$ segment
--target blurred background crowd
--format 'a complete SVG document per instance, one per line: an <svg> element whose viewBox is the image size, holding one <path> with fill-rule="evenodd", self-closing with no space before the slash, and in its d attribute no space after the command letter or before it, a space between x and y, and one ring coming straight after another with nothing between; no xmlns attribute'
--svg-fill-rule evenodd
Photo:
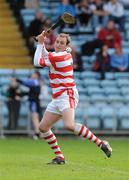
<svg viewBox="0 0 129 180"><path fill-rule="evenodd" d="M38 124L42 116L42 114L47 104L51 97L51 91L49 85L47 74L47 69L34 69L33 64L33 57L37 43L35 42L33 37L36 36L51 26L57 19L61 17L64 12L68 12L76 18L76 23L73 25L63 25L55 30L53 32L50 36L46 38L45 44L48 51L54 51L54 43L57 33L62 32L69 33L71 37L72 41L71 45L74 64L75 78L80 94L80 103L76 113L77 120L85 122L91 128L99 130L108 130L111 132L122 130L126 132L129 128L129 115L128 111L129 107L129 0L123 0L52 0L2 0L0 7L1 22L0 47L0 68L1 106L3 110L1 114L1 129L12 130L18 130L22 127L31 129L33 125L34 133L34 137L38 136ZM62 125L60 122L55 129L57 130L62 129ZM32 119L32 125L25 119ZM82 111L85 107L86 112ZM17 121L21 118L20 122Z"/></svg>

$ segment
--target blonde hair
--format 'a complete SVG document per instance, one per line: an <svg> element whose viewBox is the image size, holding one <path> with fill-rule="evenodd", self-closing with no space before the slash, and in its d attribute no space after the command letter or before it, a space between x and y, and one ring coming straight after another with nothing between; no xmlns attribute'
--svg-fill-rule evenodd
<svg viewBox="0 0 129 180"><path fill-rule="evenodd" d="M57 35L63 38L66 38L67 42L66 41L66 45L69 45L71 41L71 39L69 35L70 34L63 33L59 33L61 34Z"/></svg>

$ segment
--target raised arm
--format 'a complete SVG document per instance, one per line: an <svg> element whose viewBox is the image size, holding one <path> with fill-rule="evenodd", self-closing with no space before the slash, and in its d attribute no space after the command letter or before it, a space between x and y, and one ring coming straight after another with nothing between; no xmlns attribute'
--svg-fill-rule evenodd
<svg viewBox="0 0 129 180"><path fill-rule="evenodd" d="M38 37L37 35L38 44L34 55L34 65L40 67L50 66L50 62L48 56L49 53L46 49L44 43L45 36L41 33Z"/></svg>

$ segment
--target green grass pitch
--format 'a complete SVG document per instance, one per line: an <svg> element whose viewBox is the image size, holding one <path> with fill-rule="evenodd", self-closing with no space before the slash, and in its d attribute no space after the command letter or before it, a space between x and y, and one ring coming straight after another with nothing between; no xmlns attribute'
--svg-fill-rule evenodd
<svg viewBox="0 0 129 180"><path fill-rule="evenodd" d="M59 138L59 143L67 161L66 165L47 165L46 163L50 161L54 156L53 152L50 151L52 150L48 147L47 143L42 140L35 141L30 139L18 138L9 138L11 139L0 140L0 180L129 180L129 139L108 139L113 149L113 154L111 158L107 159L102 151L98 148L97 148L95 144L86 140L75 139L69 138Z"/></svg>

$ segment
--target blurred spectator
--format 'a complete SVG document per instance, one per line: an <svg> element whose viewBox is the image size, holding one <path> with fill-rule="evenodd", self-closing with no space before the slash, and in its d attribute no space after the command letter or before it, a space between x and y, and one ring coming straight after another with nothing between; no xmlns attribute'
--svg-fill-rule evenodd
<svg viewBox="0 0 129 180"><path fill-rule="evenodd" d="M81 48L82 48L82 53L85 55L91 56L94 52L96 48L102 48L103 45L107 45L109 49L110 48L114 48L114 44L116 44L116 43L120 45L121 45L122 41L121 35L120 33L115 26L115 25L114 21L110 20L109 19L107 26L100 29L100 31L98 33L97 38L91 41L89 41L83 44Z"/></svg>
<svg viewBox="0 0 129 180"><path fill-rule="evenodd" d="M18 127L18 122L20 110L20 108L21 102L20 104L21 96L21 91L19 86L15 78L12 77L11 80L10 86L8 88L5 94L7 97L7 106L9 115L9 119L7 127L7 129L12 130L16 130Z"/></svg>
<svg viewBox="0 0 129 180"><path fill-rule="evenodd" d="M80 0L69 0L69 3L73 5L75 5L75 4L80 2Z"/></svg>
<svg viewBox="0 0 129 180"><path fill-rule="evenodd" d="M76 11L75 6L71 5L69 2L69 0L61 0L61 2L58 7L57 12L57 18L64 14L64 12L67 12L73 15L74 16L76 16Z"/></svg>
<svg viewBox="0 0 129 180"><path fill-rule="evenodd" d="M23 85L29 88L28 96L29 98L30 107L31 119L33 123L35 132L34 136L33 136L35 139L38 138L39 132L39 120L40 106L39 102L40 86L40 73L37 71L35 71L31 76L29 79L25 80L17 79L17 83L18 82Z"/></svg>
<svg viewBox="0 0 129 180"><path fill-rule="evenodd" d="M109 48L114 48L114 46L116 43L120 45L121 45L122 41L121 35L119 31L115 26L115 24L113 20L109 20L107 25L108 26L101 29L100 30L98 33L98 39L102 41L104 45L105 43L108 47Z"/></svg>
<svg viewBox="0 0 129 180"><path fill-rule="evenodd" d="M119 0L119 2L121 2L123 4L125 8L129 8L129 0Z"/></svg>
<svg viewBox="0 0 129 180"><path fill-rule="evenodd" d="M108 53L108 46L106 45L104 45L97 54L96 56L96 60L94 65L93 67L93 71L100 72L101 74L101 78L102 80L105 79L105 72L109 72L110 70L110 57Z"/></svg>
<svg viewBox="0 0 129 180"><path fill-rule="evenodd" d="M101 47L102 49L103 43L102 41L98 39L93 39L95 40L88 41L83 44L82 43L81 50L82 54L85 55L89 56L93 55L94 52L96 48L100 49Z"/></svg>
<svg viewBox="0 0 129 180"><path fill-rule="evenodd" d="M25 8L32 9L30 8L34 9L38 9L39 7L39 0L25 0L25 4L24 2Z"/></svg>
<svg viewBox="0 0 129 180"><path fill-rule="evenodd" d="M118 0L111 0L111 1L107 3L105 9L109 15L109 18L113 20L114 20L115 23L118 24L120 31L123 31L124 33L125 29L125 20L124 11L124 7L122 3L118 2Z"/></svg>
<svg viewBox="0 0 129 180"><path fill-rule="evenodd" d="M76 15L76 10L75 6L69 3L69 0L61 0L61 2L57 8L57 12L55 18L56 19L57 19L61 16L66 12L70 13L71 15L75 17ZM67 27L73 28L74 26L75 25L70 25L62 24L64 25L60 26L59 31L60 33L64 27L69 26Z"/></svg>
<svg viewBox="0 0 129 180"><path fill-rule="evenodd" d="M43 116L43 114L46 108L46 104L45 104L48 98L48 87L45 83L45 81L42 77L40 80L40 92L39 96L40 104L40 118L44 117Z"/></svg>
<svg viewBox="0 0 129 180"><path fill-rule="evenodd" d="M129 71L129 55L124 53L122 50L122 48L119 44L115 44L115 51L111 56L111 60L110 62L111 66L111 70L115 72L125 72Z"/></svg>
<svg viewBox="0 0 129 180"><path fill-rule="evenodd" d="M46 37L44 42L45 44L46 49L49 51L53 51L54 49L54 43L56 38L55 31L52 31L49 36ZM44 31L48 29L52 24L52 22L50 18L46 19L46 20L43 27Z"/></svg>
<svg viewBox="0 0 129 180"><path fill-rule="evenodd" d="M28 43L32 56L34 52L34 46L35 40L34 42L33 36L37 36L38 35L42 32L44 24L45 24L45 18L43 14L39 11L37 11L35 17L35 19L31 21L31 22L28 28Z"/></svg>
<svg viewBox="0 0 129 180"><path fill-rule="evenodd" d="M79 27L81 25L82 26L86 26L91 18L92 14L91 8L88 2L88 0L81 0L80 2L76 4L76 14L77 20L79 24Z"/></svg>
<svg viewBox="0 0 129 180"><path fill-rule="evenodd" d="M25 2L25 0L7 0L13 10L16 17L18 17L20 12L20 10L25 8L24 4Z"/></svg>
<svg viewBox="0 0 129 180"><path fill-rule="evenodd" d="M104 1L100 0L95 0L93 4L92 3L91 7L93 14L92 20L93 22L93 27L95 30L99 30L97 29L101 26L106 26L106 25L108 21L108 14L105 10L105 5Z"/></svg>
<svg viewBox="0 0 129 180"><path fill-rule="evenodd" d="M71 49L72 51L71 52L73 59L73 67L74 71L79 71L79 72L83 71L83 66L81 56L82 55L78 53L75 47L72 46Z"/></svg>

